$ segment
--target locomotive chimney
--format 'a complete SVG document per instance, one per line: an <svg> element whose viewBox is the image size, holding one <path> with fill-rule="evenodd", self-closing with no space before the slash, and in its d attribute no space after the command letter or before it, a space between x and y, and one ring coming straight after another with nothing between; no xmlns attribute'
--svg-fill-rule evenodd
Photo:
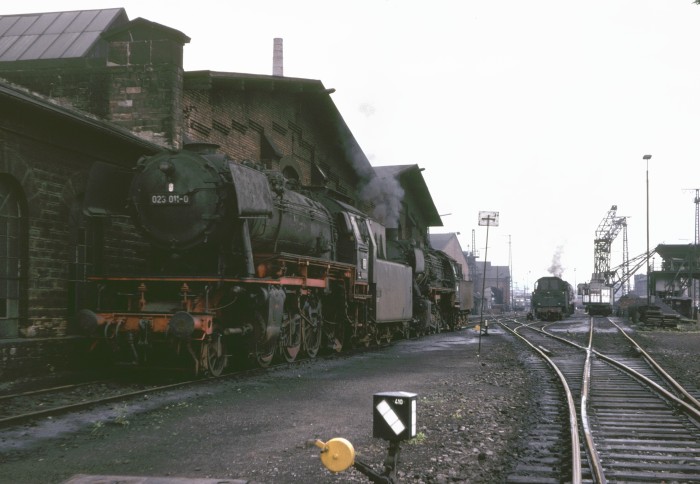
<svg viewBox="0 0 700 484"><path fill-rule="evenodd" d="M273 57L273 76L283 76L283 38L274 38Z"/></svg>
<svg viewBox="0 0 700 484"><path fill-rule="evenodd" d="M392 241L397 241L398 239L399 232L398 228L386 228L386 236L387 240Z"/></svg>

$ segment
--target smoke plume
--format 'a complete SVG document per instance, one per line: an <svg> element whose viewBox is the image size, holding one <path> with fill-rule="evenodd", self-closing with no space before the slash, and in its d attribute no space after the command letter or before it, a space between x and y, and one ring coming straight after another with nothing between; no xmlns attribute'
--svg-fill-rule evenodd
<svg viewBox="0 0 700 484"><path fill-rule="evenodd" d="M553 256L551 264L547 271L553 276L561 278L563 273L564 269L561 264L561 258L563 247L559 246L556 250Z"/></svg>
<svg viewBox="0 0 700 484"><path fill-rule="evenodd" d="M372 217L388 228L397 228L398 226L402 200L404 195L404 191L396 178L382 178L374 176L360 190L360 195L362 199L371 203L373 207Z"/></svg>
<svg viewBox="0 0 700 484"><path fill-rule="evenodd" d="M345 127L338 125L338 137L341 141L341 148L358 177L360 186L358 195L362 201L367 203L374 207L371 216L388 228L398 228L400 218L399 217L404 191L398 180L392 177L388 178L378 177L374 169L356 141ZM362 107L364 114L370 117L374 112L373 105L367 105Z"/></svg>

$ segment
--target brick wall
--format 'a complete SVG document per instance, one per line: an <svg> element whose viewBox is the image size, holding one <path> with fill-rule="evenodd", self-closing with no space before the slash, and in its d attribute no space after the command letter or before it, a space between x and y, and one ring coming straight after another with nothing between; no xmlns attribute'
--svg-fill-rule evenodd
<svg viewBox="0 0 700 484"><path fill-rule="evenodd" d="M331 138L325 126L329 120L322 120L317 113L308 108L308 103L293 93L278 91L220 89L185 89L183 96L185 138L191 141L212 143L220 146L221 151L238 161L246 160L263 161L268 169L280 169L281 157L268 158L262 154L268 139L284 158L290 157L295 167L299 168L300 181L305 185L311 184L313 165L319 166L329 178L331 188L345 192L352 198L357 177L349 165L336 140Z"/></svg>
<svg viewBox="0 0 700 484"><path fill-rule="evenodd" d="M106 118L118 125L165 147L176 148L181 147L183 69L182 64L182 44L170 38L156 38L114 39L109 43L108 63L109 81L106 86L108 94L108 113Z"/></svg>
<svg viewBox="0 0 700 484"><path fill-rule="evenodd" d="M8 339L0 340L0 375L20 376L29 372L40 372L71 365L71 359L85 354L75 352L76 344L70 336L78 334L73 317L88 287L81 282L95 252L84 248L87 220L82 215L82 198L89 169L96 161L100 161L132 166L140 155L150 151L131 141L95 130L85 124L47 115L45 111L35 111L30 104L11 105L7 98L0 96L0 175L17 187L22 203L21 217L24 228L20 241L21 275L21 300L18 331ZM108 260L126 269L142 267L144 263L144 244L131 224L123 219L97 221L99 231L109 234L110 244L98 248ZM58 340L49 343L45 338Z"/></svg>
<svg viewBox="0 0 700 484"><path fill-rule="evenodd" d="M27 304L24 321L20 326L20 335L27 337L61 336L75 332L68 311L70 296L75 289L73 265L80 261L77 249L80 231L86 222L84 218L75 214L80 212L80 201L79 196L85 186L75 186L77 179L84 180L89 166L94 162L93 158L79 152L80 147L65 149L50 143L10 136L0 128L0 172L13 176L20 184L27 200L26 224L28 230L26 243L27 257L26 284ZM112 243L104 247L106 258L126 269L142 266L144 245L131 224L123 219L101 221Z"/></svg>

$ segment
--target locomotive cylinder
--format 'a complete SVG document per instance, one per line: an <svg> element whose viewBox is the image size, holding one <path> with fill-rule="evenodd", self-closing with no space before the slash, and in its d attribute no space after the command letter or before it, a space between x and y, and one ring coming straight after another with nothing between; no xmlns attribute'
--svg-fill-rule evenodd
<svg viewBox="0 0 700 484"><path fill-rule="evenodd" d="M184 311L179 311L173 315L168 323L168 334L169 334L179 339L186 339L190 338L195 330L206 330L208 326L207 322L211 319L198 316L196 316Z"/></svg>
<svg viewBox="0 0 700 484"><path fill-rule="evenodd" d="M83 309L78 312L77 316L77 320L79 325L82 329L85 334L91 335L95 334L97 328L105 323L105 318L88 309Z"/></svg>

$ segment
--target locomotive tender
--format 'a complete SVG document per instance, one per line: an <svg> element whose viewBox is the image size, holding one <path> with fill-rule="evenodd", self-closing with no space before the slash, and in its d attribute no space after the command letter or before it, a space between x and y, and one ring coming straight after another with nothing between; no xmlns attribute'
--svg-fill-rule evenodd
<svg viewBox="0 0 700 484"><path fill-rule="evenodd" d="M153 363L172 357L194 363L195 372L218 375L228 366L231 355L241 362L251 357L264 367L279 353L290 363L300 355L315 357L322 348L341 349L352 344L368 344L454 327L459 322L457 264L443 253L414 247L409 251L394 250L388 258L386 229L361 211L322 192L293 190L281 173L234 161L206 145L193 145L179 152L164 152L140 159L122 194L118 193L128 214L150 245L149 266L137 274L96 274L87 279L95 288L95 302L78 312L78 320L84 331L94 339L93 348L108 348L117 360L135 364ZM107 213L114 200L106 200L104 181L118 178L103 163L92 168L85 198L85 213Z"/></svg>
<svg viewBox="0 0 700 484"><path fill-rule="evenodd" d="M575 296L572 286L567 282L556 276L540 277L535 283L534 290L531 297L531 306L535 317L541 320L547 320L551 321L560 320L573 314L575 310Z"/></svg>

